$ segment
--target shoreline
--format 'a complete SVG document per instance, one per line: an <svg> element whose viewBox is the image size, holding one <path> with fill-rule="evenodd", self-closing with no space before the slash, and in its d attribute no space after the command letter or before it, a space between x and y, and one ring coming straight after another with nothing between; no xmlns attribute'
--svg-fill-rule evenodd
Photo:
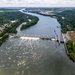
<svg viewBox="0 0 75 75"><path fill-rule="evenodd" d="M65 41L66 40L65 37L66 34L69 36L67 33L68 33L68 31L65 35L62 33L62 38L63 36L64 45L66 53L70 60L73 60L71 61L75 62L75 59L73 59L68 50L66 45L67 41Z"/></svg>
<svg viewBox="0 0 75 75"><path fill-rule="evenodd" d="M73 59L69 52L69 53L66 44L70 40L70 36L68 35L68 30L67 33L65 34L61 32L64 43L64 47L65 47L66 54L69 57L70 60L72 60L73 62L75 62L75 59ZM53 15L46 15L46 14L37 13L37 14L43 15L43 16L50 16L50 17L53 17ZM65 39L65 36L67 36L67 39ZM60 23L57 18L57 20ZM61 24L60 25L61 25Z"/></svg>
<svg viewBox="0 0 75 75"><path fill-rule="evenodd" d="M16 29L24 22L20 21L15 23L18 23L13 25L15 26L15 29L14 30L16 31L14 32L11 31L14 27L12 26L9 31L11 32L7 32L2 35L2 39L1 37L0 40L0 47L7 39L8 38L9 38L9 37L9 33L13 34L11 33L17 34L17 30ZM33 19L33 22L29 23L26 25L25 24L25 28L21 29L23 30L28 28L36 24L37 24L37 23L39 20L39 18L35 16L29 15L33 17L32 21ZM8 35L8 37L6 38L3 38L3 35L4 37L7 33ZM27 13L27 15L28 15L28 14Z"/></svg>
<svg viewBox="0 0 75 75"><path fill-rule="evenodd" d="M53 18L57 17L55 16L57 15L52 15L48 14L36 13L44 16L49 16Z"/></svg>

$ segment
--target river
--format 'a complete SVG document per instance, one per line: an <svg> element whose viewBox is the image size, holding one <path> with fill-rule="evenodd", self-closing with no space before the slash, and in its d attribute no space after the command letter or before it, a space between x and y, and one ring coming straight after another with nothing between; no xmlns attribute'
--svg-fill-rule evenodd
<svg viewBox="0 0 75 75"><path fill-rule="evenodd" d="M65 48L63 44L59 44L53 41L47 40L31 39L33 40L27 39L13 38L9 38L0 48L0 75L75 75L75 63L71 61L67 55L66 54ZM48 36L46 35L51 36L55 36L55 34L54 30L56 30L56 34L59 34L62 41L61 30L60 32L61 28L57 28L57 26L60 26L59 21L58 23L57 19L46 16L41 15L33 13L27 13L35 16L36 16L40 19L39 20L37 24L25 30L21 31L20 30L19 31L20 27L17 28L18 33L16 34L24 34L39 35L44 36L42 35Z"/></svg>

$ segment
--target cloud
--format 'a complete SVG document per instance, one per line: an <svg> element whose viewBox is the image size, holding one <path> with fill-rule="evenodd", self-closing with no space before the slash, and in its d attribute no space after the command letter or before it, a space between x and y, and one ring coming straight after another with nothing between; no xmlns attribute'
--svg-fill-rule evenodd
<svg viewBox="0 0 75 75"><path fill-rule="evenodd" d="M40 6L74 6L75 0L1 0L0 5L0 6L4 5L5 6L10 6L8 5L13 6L31 6L29 5L33 6L37 6L35 5Z"/></svg>

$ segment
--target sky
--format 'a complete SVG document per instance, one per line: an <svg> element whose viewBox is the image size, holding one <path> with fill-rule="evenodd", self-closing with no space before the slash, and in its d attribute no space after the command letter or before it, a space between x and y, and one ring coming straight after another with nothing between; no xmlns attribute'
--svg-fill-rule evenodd
<svg viewBox="0 0 75 75"><path fill-rule="evenodd" d="M0 3L0 7L75 7L75 0L1 0Z"/></svg>

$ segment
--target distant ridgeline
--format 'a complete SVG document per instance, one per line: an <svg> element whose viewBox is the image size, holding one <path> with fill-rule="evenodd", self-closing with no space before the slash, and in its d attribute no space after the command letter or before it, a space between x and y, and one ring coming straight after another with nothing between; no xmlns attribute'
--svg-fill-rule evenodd
<svg viewBox="0 0 75 75"><path fill-rule="evenodd" d="M33 24L36 24L38 22L39 19L37 17L22 13L20 11L17 11L17 10L0 10L0 46L2 44L2 42L4 42L6 38L5 36L9 35L9 33L17 33L17 30L16 29L19 25L22 24L23 22L27 22L28 23L29 21L28 21L30 19L31 20L31 24L29 23L30 26L27 26L27 27L21 29L25 29L33 25ZM4 35L6 35L4 36ZM4 36L4 37L3 36ZM5 37L5 38L4 37Z"/></svg>

